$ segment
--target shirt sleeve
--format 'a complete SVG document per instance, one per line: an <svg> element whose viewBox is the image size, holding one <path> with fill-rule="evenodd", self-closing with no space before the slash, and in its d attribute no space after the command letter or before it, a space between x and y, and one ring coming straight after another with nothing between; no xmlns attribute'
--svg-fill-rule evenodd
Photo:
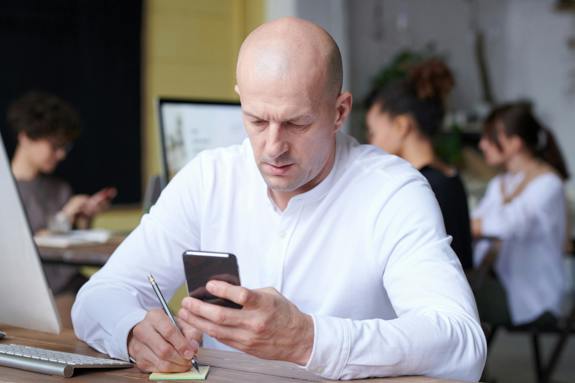
<svg viewBox="0 0 575 383"><path fill-rule="evenodd" d="M58 190L58 200L57 204L59 205L58 210L61 210L68 202L73 196L73 190L69 183L65 182L66 181L62 181L59 183Z"/></svg>
<svg viewBox="0 0 575 383"><path fill-rule="evenodd" d="M183 268L182 254L186 249L199 248L199 239L198 218L200 214L201 167L200 160L196 159L178 173L162 193L156 205L142 219L139 225L124 241L117 249L103 268L94 275L80 290L72 310L72 317L75 331L77 336L99 351L124 360L128 360L127 337L132 327L142 320L150 309L161 307L146 277L152 273L168 300L185 280Z"/></svg>
<svg viewBox="0 0 575 383"><path fill-rule="evenodd" d="M374 228L374 248L384 257L382 284L397 315L395 319L387 320L376 318L364 320L355 320L323 316L313 316L315 334L312 354L306 368L328 379L349 379L403 375L421 375L470 381L478 380L484 367L486 355L486 341L480 325L473 295L458 261L450 246L442 224L440 211L431 191L421 180L405 184L384 206Z"/></svg>
<svg viewBox="0 0 575 383"><path fill-rule="evenodd" d="M561 180L557 176L543 175L535 179L515 198L510 202L495 209L486 209L481 216L482 230L484 235L506 239L511 237L520 238L528 236L545 234L551 230L555 230L549 217L553 217L557 212L562 210L556 206L563 203L564 198Z"/></svg>

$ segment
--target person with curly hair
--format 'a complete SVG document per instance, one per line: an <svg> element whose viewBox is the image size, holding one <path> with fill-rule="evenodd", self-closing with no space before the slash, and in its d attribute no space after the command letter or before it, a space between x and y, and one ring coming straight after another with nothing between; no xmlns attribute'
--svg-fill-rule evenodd
<svg viewBox="0 0 575 383"><path fill-rule="evenodd" d="M87 228L94 216L108 207L109 203L116 193L115 188L106 188L91 196L82 194L75 195L67 182L51 175L59 163L64 160L73 143L80 135L80 120L78 114L67 102L51 94L36 91L26 93L11 104L8 109L7 118L9 126L16 136L17 144L11 163L12 169L33 234L41 234L46 231L66 231L72 228ZM77 268L54 265L43 265L51 289L58 296L66 296L68 292L74 294L86 280L79 272Z"/></svg>
<svg viewBox="0 0 575 383"><path fill-rule="evenodd" d="M442 161L435 152L432 141L441 126L445 113L446 98L454 85L454 79L448 66L438 59L429 59L416 65L408 71L406 78L393 81L372 90L366 101L367 114L366 119L369 143L379 147L388 153L397 155L408 161L426 177L438 201L444 220L446 232L453 237L451 245L465 270L472 269L471 233L466 191L457 170Z"/></svg>

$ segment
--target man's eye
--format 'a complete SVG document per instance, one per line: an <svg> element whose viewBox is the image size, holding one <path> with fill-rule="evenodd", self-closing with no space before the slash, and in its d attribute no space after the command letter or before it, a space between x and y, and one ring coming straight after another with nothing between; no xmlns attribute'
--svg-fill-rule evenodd
<svg viewBox="0 0 575 383"><path fill-rule="evenodd" d="M302 129L304 129L309 125L305 124L297 123L293 122L289 122L288 121L287 126L293 128L297 130Z"/></svg>
<svg viewBox="0 0 575 383"><path fill-rule="evenodd" d="M257 126L261 126L266 124L266 121L262 120L255 120L251 122L253 123L252 124L256 125Z"/></svg>

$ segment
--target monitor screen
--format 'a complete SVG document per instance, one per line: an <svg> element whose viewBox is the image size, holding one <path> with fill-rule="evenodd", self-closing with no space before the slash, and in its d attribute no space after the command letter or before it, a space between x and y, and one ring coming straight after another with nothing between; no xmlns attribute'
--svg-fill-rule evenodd
<svg viewBox="0 0 575 383"><path fill-rule="evenodd" d="M162 155L165 179L169 180L196 155L203 150L232 145L241 143L246 137L242 120L241 107L239 103L227 102L172 99L160 98L159 107L160 132L162 144Z"/></svg>
<svg viewBox="0 0 575 383"><path fill-rule="evenodd" d="M48 286L25 212L18 193L17 188L6 153L4 144L0 136L0 212L0 277L0 324L10 325L35 330L55 333L59 333L61 328L59 316L55 306L51 291Z"/></svg>

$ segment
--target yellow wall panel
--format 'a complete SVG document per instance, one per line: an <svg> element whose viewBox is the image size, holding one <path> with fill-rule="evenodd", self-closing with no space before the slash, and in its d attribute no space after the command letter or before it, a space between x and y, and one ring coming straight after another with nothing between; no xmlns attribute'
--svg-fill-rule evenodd
<svg viewBox="0 0 575 383"><path fill-rule="evenodd" d="M145 116L144 178L160 172L161 167L159 137L156 110L156 99L161 96L232 100L238 100L234 92L236 56L242 41L254 26L263 22L264 12L264 0L210 0L202 1L180 0L148 0L146 6L146 16L144 35L145 46L144 93L143 103Z"/></svg>
<svg viewBox="0 0 575 383"><path fill-rule="evenodd" d="M242 41L253 28L263 22L265 17L264 0L145 0L143 19L142 43L143 48L142 61L142 114L143 128L142 167L144 186L150 176L161 172L160 142L156 110L157 97L172 97L205 99L238 100L234 92L236 56ZM108 227L120 230L127 230L136 226L141 215L139 209L125 210L115 210L100 216L94 224L99 227Z"/></svg>

